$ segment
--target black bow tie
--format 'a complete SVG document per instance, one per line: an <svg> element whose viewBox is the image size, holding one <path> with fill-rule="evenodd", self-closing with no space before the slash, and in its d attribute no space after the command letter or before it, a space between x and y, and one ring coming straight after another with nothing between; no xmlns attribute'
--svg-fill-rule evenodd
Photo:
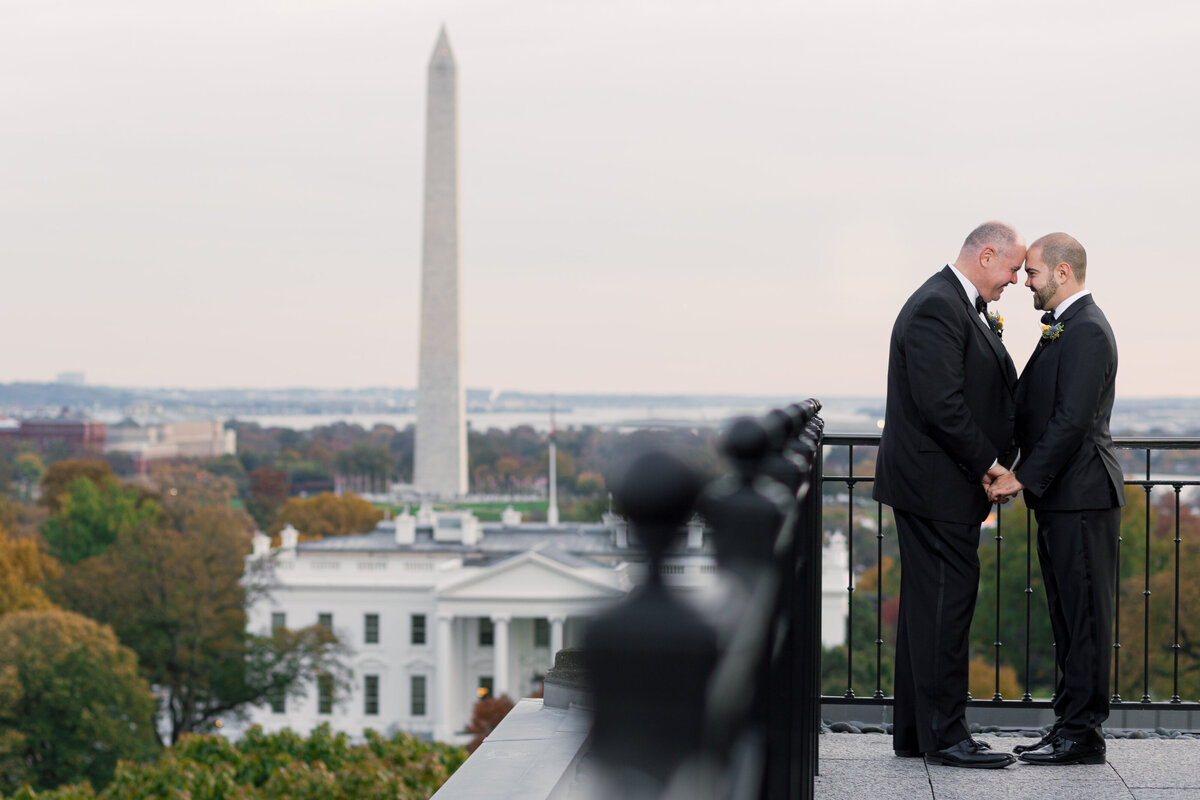
<svg viewBox="0 0 1200 800"><path fill-rule="evenodd" d="M975 307L977 311L982 314L987 315L987 302L980 296L975 297Z"/></svg>
<svg viewBox="0 0 1200 800"><path fill-rule="evenodd" d="M1041 320L1041 324L1045 325L1050 326L1055 324L1055 315L1053 311L1047 311L1042 315Z"/></svg>

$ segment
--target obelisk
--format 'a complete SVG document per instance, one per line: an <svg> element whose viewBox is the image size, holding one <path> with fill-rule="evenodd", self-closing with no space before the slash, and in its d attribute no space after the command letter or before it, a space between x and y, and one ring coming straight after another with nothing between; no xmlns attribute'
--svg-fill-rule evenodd
<svg viewBox="0 0 1200 800"><path fill-rule="evenodd" d="M415 447L414 484L418 490L434 496L451 497L466 494L467 482L465 394L461 379L461 350L458 199L456 68L444 26L439 34L429 65L427 101L418 393Z"/></svg>

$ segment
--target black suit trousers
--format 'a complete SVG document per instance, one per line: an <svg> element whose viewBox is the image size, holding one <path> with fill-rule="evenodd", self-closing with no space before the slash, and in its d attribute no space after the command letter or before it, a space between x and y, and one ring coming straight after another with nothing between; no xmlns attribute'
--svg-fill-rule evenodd
<svg viewBox="0 0 1200 800"><path fill-rule="evenodd" d="M1055 642L1055 656L1059 672L1054 701L1058 733L1068 739L1084 741L1107 719L1109 712L1116 557L1120 525L1120 508L1078 511L1036 511L1038 551Z"/></svg>
<svg viewBox="0 0 1200 800"><path fill-rule="evenodd" d="M896 650L893 745L897 751L930 752L948 747L970 736L964 715L968 692L968 661L969 631L977 598L980 568L978 549L981 526L933 520L895 509L901 564L901 588Z"/></svg>

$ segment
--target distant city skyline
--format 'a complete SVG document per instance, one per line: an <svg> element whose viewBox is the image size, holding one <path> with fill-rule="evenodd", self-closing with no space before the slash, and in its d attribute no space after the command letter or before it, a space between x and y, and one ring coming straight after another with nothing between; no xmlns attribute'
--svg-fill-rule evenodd
<svg viewBox="0 0 1200 800"><path fill-rule="evenodd" d="M888 332L904 297L954 255L967 232L982 219L1005 218L1030 240L1054 229L1072 233L1089 249L1088 283L1112 321L1120 349L1119 397L1200 396L1200 375L1181 358L1198 344L1190 311L1200 285L1190 240L1200 159L1194 141L1200 109L1186 75L1200 73L1200 7L1176 0L1155 3L1153 15L1110 2L1015 0L1004 7L939 0L813 4L712 0L554 4L352 0L236 4L65 1L8 4L0 16L0 91L6 159L0 178L0 249L5 265L2 383L53 380L58 373L83 372L91 385L188 388L416 386L424 81L430 43L445 23L459 66L464 384L534 392L883 396ZM1019 368L1034 347L1039 315L1020 283L1004 293L1005 341Z"/></svg>

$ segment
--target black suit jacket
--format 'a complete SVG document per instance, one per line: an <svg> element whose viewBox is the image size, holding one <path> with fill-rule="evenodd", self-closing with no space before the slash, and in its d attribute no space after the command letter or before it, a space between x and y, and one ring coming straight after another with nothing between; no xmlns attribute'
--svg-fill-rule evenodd
<svg viewBox="0 0 1200 800"><path fill-rule="evenodd" d="M1067 511L1111 508L1124 505L1123 477L1110 433L1110 419L1114 398L1118 358L1115 338L1108 321L1089 294L1071 304L1057 321L1064 325L1058 338L1040 341L1024 369L1017 390L1017 440L1020 450L1020 462L1014 472L1025 488L1025 501L1031 509Z"/></svg>
<svg viewBox="0 0 1200 800"><path fill-rule="evenodd" d="M890 344L885 422L877 459L873 498L898 509L946 522L976 524L985 519L991 506L979 481L996 459L1007 464L1013 450L1015 368L1000 340L975 311L955 274L947 267L927 280L906 302L894 324Z"/></svg>

